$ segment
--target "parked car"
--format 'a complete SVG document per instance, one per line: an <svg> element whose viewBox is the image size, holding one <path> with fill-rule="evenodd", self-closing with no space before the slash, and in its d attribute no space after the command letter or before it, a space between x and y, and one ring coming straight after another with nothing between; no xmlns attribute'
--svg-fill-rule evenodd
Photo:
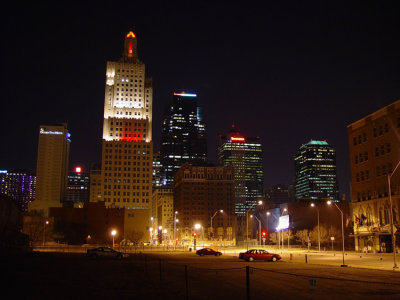
<svg viewBox="0 0 400 300"><path fill-rule="evenodd" d="M204 248L199 250L198 251L197 249L196 254L200 256L209 255L221 256L222 254L221 252L213 250L214 249L208 248Z"/></svg>
<svg viewBox="0 0 400 300"><path fill-rule="evenodd" d="M265 250L261 249L252 249L245 252L240 253L239 255L239 259L243 259L251 262L257 260L261 260L265 261L267 260L272 261L276 261L281 259L281 256L277 254L271 253Z"/></svg>
<svg viewBox="0 0 400 300"><path fill-rule="evenodd" d="M99 248L89 249L87 251L86 256L90 258L102 258L100 257L108 258L112 258L121 260L122 259L128 257L128 254L117 251L109 247L97 247Z"/></svg>

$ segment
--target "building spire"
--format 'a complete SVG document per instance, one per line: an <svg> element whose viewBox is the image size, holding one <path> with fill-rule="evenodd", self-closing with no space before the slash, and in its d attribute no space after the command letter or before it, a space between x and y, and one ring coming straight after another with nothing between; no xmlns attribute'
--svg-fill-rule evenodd
<svg viewBox="0 0 400 300"><path fill-rule="evenodd" d="M136 62L138 58L137 51L137 42L136 35L132 32L134 31L130 31L125 37L124 47L124 51L122 60L126 62Z"/></svg>

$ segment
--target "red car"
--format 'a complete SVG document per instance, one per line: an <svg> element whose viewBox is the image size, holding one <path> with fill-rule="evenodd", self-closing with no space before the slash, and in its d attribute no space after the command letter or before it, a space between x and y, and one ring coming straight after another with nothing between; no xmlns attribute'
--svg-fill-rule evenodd
<svg viewBox="0 0 400 300"><path fill-rule="evenodd" d="M251 262L255 260L261 260L266 261L266 260L275 262L276 261L281 259L281 256L277 254L271 253L265 250L259 249L252 249L245 252L239 254L239 259L243 259Z"/></svg>
<svg viewBox="0 0 400 300"><path fill-rule="evenodd" d="M222 254L221 252L213 250L214 249L208 248L204 248L199 250L198 251L197 249L196 254L200 256L209 255L221 256Z"/></svg>

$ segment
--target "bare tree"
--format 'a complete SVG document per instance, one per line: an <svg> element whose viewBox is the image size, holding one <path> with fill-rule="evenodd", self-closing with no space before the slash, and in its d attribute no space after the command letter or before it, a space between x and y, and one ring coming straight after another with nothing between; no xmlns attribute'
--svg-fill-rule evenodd
<svg viewBox="0 0 400 300"><path fill-rule="evenodd" d="M329 242L331 241L331 237L339 238L340 234L340 231L336 228L332 226L327 227L329 226L326 224L320 224L320 229L319 227L320 235L320 239L321 245L329 246ZM316 226L310 233L310 238L312 242L312 243L317 244L318 242L318 227Z"/></svg>
<svg viewBox="0 0 400 300"><path fill-rule="evenodd" d="M302 247L308 246L307 245L309 238L309 231L306 229L302 229L304 230L297 230L294 236L295 236L296 241L301 243Z"/></svg>
<svg viewBox="0 0 400 300"><path fill-rule="evenodd" d="M125 238L129 243L129 241L135 246L137 246L142 238L143 238L144 234L142 231L130 230L126 232L125 233Z"/></svg>

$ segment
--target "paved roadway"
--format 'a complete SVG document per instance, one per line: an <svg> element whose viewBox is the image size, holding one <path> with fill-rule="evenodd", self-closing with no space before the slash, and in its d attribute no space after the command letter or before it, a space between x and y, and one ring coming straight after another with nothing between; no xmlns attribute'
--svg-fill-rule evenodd
<svg viewBox="0 0 400 300"><path fill-rule="evenodd" d="M322 255L314 253L305 265L304 253L294 253L291 261L289 253L283 253L283 260L278 262L256 262L250 263L239 260L236 254L227 252L221 257L198 257L193 253L183 252L153 253L132 254L128 259L122 261L106 260L89 260L81 253L37 253L9 256L4 263L12 264L10 271L10 282L20 282L23 289L12 290L11 285L7 286L11 296L9 299L95 299L188 299L211 299L247 299L248 294L253 299L400 299L400 271L352 267L353 262L360 263L354 258L346 257L349 267L340 267L341 256L329 254ZM249 266L249 293L247 293L246 274L246 266ZM371 255L365 259L370 263L380 257ZM384 259L390 259L389 255L384 255Z"/></svg>

